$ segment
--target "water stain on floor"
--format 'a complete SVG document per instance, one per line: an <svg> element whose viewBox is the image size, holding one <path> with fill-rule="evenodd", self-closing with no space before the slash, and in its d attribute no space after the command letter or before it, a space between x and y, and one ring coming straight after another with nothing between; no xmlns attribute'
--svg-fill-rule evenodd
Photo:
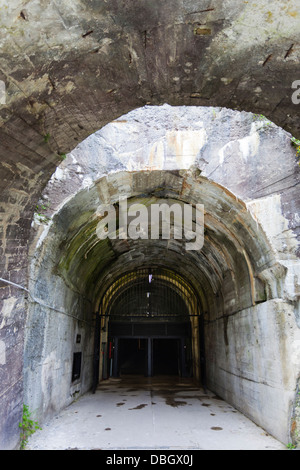
<svg viewBox="0 0 300 470"><path fill-rule="evenodd" d="M271 440L264 443L263 439L267 439L258 428L260 434L256 436L251 422L245 434L239 432L242 416L224 400L220 399L212 392L207 393L201 388L194 387L190 380L183 384L172 378L168 379L128 378L122 383L111 383L109 387L100 385L96 394L84 397L59 417L59 421L54 421L50 427L34 435L29 447L36 450L47 448L61 448L69 450L80 450L84 448L97 451L99 444L99 434L101 434L101 446L105 449L112 449L113 444L118 443L118 448L126 449L133 448L183 448L212 449L222 448L227 445L234 448L238 446L245 448L282 448L281 444ZM145 409L142 413L129 414L128 410L140 410ZM167 419L170 415L170 432L166 432ZM82 426L78 426L78 417L82 418ZM217 416L222 416L222 428L219 421ZM92 417L100 418L96 420L87 421ZM112 427L102 428L105 424ZM112 392L112 397L106 396ZM137 425L140 431L136 433ZM139 397L133 399L132 395Z"/></svg>
<svg viewBox="0 0 300 470"><path fill-rule="evenodd" d="M147 406L149 405L146 404L141 404L133 408L129 408L129 410L137 410L142 409Z"/></svg>
<svg viewBox="0 0 300 470"><path fill-rule="evenodd" d="M188 404L187 403L186 401L182 401L174 399L174 397L168 397L165 402L166 402L167 405L174 407L184 406Z"/></svg>

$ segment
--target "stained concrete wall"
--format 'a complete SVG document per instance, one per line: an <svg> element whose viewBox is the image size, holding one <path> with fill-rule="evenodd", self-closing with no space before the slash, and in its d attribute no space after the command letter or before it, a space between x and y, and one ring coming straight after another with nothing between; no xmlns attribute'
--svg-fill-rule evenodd
<svg viewBox="0 0 300 470"><path fill-rule="evenodd" d="M232 316L217 319L207 325L206 345L208 380L208 387L218 394L271 434L276 437L284 443L290 442L291 438L290 429L295 399L295 386L299 375L300 335L295 320L293 307L282 300L272 300L244 310Z"/></svg>
<svg viewBox="0 0 300 470"><path fill-rule="evenodd" d="M94 342L94 317L90 314L91 305L73 292L69 292L66 285L58 287L54 279L47 276L48 280L46 289L38 283L34 290L34 300L30 306L26 324L25 337L25 357L23 373L26 385L23 400L29 407L34 418L40 423L52 417L72 402L79 396L91 389L93 377ZM82 362L80 378L72 381L73 354L78 352L82 353ZM59 299L59 304L56 308L53 304L53 295ZM43 277L41 271L38 276ZM78 339L80 335L80 343Z"/></svg>

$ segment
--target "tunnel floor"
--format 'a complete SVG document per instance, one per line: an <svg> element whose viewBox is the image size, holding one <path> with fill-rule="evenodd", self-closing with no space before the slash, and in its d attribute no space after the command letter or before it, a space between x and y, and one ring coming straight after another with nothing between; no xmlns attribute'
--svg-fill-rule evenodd
<svg viewBox="0 0 300 470"><path fill-rule="evenodd" d="M286 446L276 440L227 403L212 393L196 386L191 379L182 379L172 376L163 376L148 378L140 376L126 376L119 379L110 379L100 384L95 394L88 393L61 412L53 419L47 423L29 439L27 450L140 450L156 449L209 450L285 450Z"/></svg>

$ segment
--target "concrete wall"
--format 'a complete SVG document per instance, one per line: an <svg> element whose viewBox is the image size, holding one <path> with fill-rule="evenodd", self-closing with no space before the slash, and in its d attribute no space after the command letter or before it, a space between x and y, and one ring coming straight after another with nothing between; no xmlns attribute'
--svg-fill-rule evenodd
<svg viewBox="0 0 300 470"><path fill-rule="evenodd" d="M224 316L206 326L206 349L208 380L208 387L229 402L273 436L285 443L291 442L291 422L295 400L295 387L299 373L300 330L296 327L293 307L282 300L271 300L228 317Z"/></svg>
<svg viewBox="0 0 300 470"><path fill-rule="evenodd" d="M89 320L84 320L85 315L90 307L79 300L77 309L72 298L74 307L70 308L68 303L68 312L63 313L63 307L58 310L44 306L43 302L32 305L26 322L25 341L24 381L26 385L24 392L24 402L28 405L33 417L41 423L57 414L62 409L67 406L82 394L91 389L93 377L94 342L94 324L91 314ZM77 352L82 352L82 361L81 374L79 379L72 381L73 354ZM57 292L59 296L66 293L66 289ZM76 342L78 334L81 338L80 344ZM71 316L70 311L78 320Z"/></svg>
<svg viewBox="0 0 300 470"><path fill-rule="evenodd" d="M29 285L30 292L28 313L25 326L24 365L24 401L29 407L33 416L41 423L55 415L82 394L88 391L92 387L93 373L94 345L94 333L95 321L91 302L66 284L59 276L51 274L53 265L48 259L54 256L51 250L45 255L42 250L37 249L31 265L31 279ZM72 381L73 354L77 352L82 352L82 361L81 374L79 379ZM77 335L80 335L80 343L77 342Z"/></svg>

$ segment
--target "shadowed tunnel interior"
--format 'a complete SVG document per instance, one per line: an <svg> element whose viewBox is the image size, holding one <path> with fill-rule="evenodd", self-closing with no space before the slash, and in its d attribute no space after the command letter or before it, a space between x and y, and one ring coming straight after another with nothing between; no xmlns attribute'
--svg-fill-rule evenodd
<svg viewBox="0 0 300 470"><path fill-rule="evenodd" d="M125 339L126 338L120 340L119 348L120 348L120 376L135 375L147 376L147 364L148 360L147 353L147 341L143 338L133 339L135 338ZM180 346L179 340L170 338L163 339L161 338L157 338L153 340L153 375L174 376L179 376L180 372L180 366L179 364L180 354L179 350Z"/></svg>

